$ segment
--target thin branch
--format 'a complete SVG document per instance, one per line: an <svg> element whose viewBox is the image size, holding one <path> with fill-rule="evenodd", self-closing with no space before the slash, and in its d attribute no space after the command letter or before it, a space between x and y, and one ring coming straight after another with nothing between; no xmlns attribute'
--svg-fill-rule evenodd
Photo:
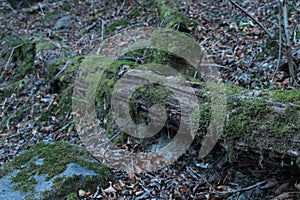
<svg viewBox="0 0 300 200"><path fill-rule="evenodd" d="M233 0L229 0L229 1L243 12L248 16L257 24L266 32L269 37L269 38L273 39L274 36L263 26L260 22L249 13L243 8L234 1Z"/></svg>
<svg viewBox="0 0 300 200"><path fill-rule="evenodd" d="M283 11L284 28L286 39L286 45L289 46L290 46L290 39L289 35L288 20L287 8L287 4L286 0L284 0L282 7Z"/></svg>
<svg viewBox="0 0 300 200"><path fill-rule="evenodd" d="M268 181L261 181L263 182L259 182L255 184L248 187L239 189L235 189L227 191L211 191L211 193L216 194L229 194L241 192L247 191L257 187L267 182Z"/></svg>
<svg viewBox="0 0 300 200"><path fill-rule="evenodd" d="M18 45L14 47L13 48L11 52L7 62L4 68L4 70L7 70L7 68L10 63L15 50L16 49L21 46L23 45L21 44Z"/></svg>
<svg viewBox="0 0 300 200"><path fill-rule="evenodd" d="M281 55L282 41L282 32L281 23L282 25L281 18L281 10L279 6L278 10L278 14L279 26L279 45L278 43L279 47L278 54L278 59L276 68L273 74L272 81L273 84L274 82L274 80L279 68Z"/></svg>
<svg viewBox="0 0 300 200"><path fill-rule="evenodd" d="M116 15L119 15L120 13L123 9L126 2L126 0L123 0L123 2L121 6L117 11Z"/></svg>
<svg viewBox="0 0 300 200"><path fill-rule="evenodd" d="M283 2L283 3L282 7L283 11L284 27L286 40L286 46L287 56L289 72L290 77L294 80L293 81L295 80L295 72L293 59L292 54L290 42L289 30L288 23L287 5L287 1L285 0Z"/></svg>
<svg viewBox="0 0 300 200"><path fill-rule="evenodd" d="M106 23L106 21L102 19L101 22L101 42L105 41L104 40L104 31Z"/></svg>

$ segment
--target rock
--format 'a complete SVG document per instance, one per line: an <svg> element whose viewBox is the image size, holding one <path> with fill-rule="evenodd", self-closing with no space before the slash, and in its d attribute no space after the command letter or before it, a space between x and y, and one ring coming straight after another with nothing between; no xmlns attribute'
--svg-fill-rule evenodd
<svg viewBox="0 0 300 200"><path fill-rule="evenodd" d="M94 159L90 155L87 150L83 147L65 142L46 143L42 142L35 145L24 153L16 157L10 162L5 164L0 170L0 200L23 199L64 199L72 193L77 193L79 190L92 191L99 187L105 188L110 185L107 183L111 176L109 169L105 166L101 165Z"/></svg>
<svg viewBox="0 0 300 200"><path fill-rule="evenodd" d="M72 24L72 17L70 16L65 16L59 19L58 20L54 25L54 29L57 30L67 28L71 26Z"/></svg>

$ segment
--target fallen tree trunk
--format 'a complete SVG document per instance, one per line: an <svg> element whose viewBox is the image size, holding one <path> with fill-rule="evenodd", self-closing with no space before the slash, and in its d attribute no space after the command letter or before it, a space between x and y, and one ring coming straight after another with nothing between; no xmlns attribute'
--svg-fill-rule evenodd
<svg viewBox="0 0 300 200"><path fill-rule="evenodd" d="M233 162L235 156L248 152L258 153L257 161L261 164L271 158L279 158L278 163L283 162L287 157L290 162L284 164L289 165L297 163L300 167L300 90L288 90L284 91L274 90L267 90L261 91L245 89L234 85L225 85L227 101L223 103L226 105L226 118L219 142L229 151L229 157ZM171 71L167 79L170 87L165 88L155 84L143 84L137 87L141 82L140 74L145 74L137 65L130 71L130 63L126 60L126 64L130 73L124 76L121 80L115 79L113 84L112 77L117 77L111 74L113 70L115 74L120 74L123 69L122 61L111 65L114 69L104 75L104 77L98 86L97 101L97 108L98 116L106 130L107 134L111 136L123 131L117 126L121 124L128 126L128 130L132 130L133 127L129 127L130 123L149 125L152 121L160 122L165 114L167 118L162 128L160 133L171 135L171 140L176 134L181 124L191 124L189 117L183 117L186 115L190 115L195 107L190 99L191 95L188 90L182 90L182 88L176 87L177 76L172 76ZM193 82L186 80L197 96L200 111L197 119L199 120L199 128L196 132L196 140L200 144L208 129L210 124L212 115L211 92L203 82ZM164 111L151 113L151 106L159 104L166 109L166 113ZM117 112L125 111L119 117L119 123L118 125L112 115ZM168 89L177 91L177 96ZM139 135L134 135L138 138L144 138ZM187 102L184 106L179 102ZM112 94L114 92L114 99L112 102ZM116 86L114 91L112 85ZM137 64L132 63L132 66Z"/></svg>

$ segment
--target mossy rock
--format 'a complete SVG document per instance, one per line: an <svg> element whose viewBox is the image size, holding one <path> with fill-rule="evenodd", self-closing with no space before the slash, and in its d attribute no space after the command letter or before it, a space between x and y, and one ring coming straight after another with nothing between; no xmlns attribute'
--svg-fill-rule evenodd
<svg viewBox="0 0 300 200"><path fill-rule="evenodd" d="M89 153L84 147L64 142L46 143L42 142L36 144L24 153L16 157L10 162L4 165L0 170L1 193L0 197L3 199L10 197L13 199L63 199L72 193L76 192L80 189L91 191L95 190L98 186L103 187L107 187L108 181L111 177L109 169L105 166L99 164L96 160L91 157Z"/></svg>

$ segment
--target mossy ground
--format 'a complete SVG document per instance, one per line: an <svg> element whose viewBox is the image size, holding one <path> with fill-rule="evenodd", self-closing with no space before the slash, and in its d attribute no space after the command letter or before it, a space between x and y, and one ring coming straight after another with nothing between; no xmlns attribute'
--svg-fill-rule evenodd
<svg viewBox="0 0 300 200"><path fill-rule="evenodd" d="M56 178L52 187L57 191L57 195L65 195L69 192L76 191L79 189L92 189L98 185L107 186L107 182L110 177L110 172L108 168L104 166L100 166L97 162L89 160L90 156L89 152L83 147L64 142L46 143L41 142L35 145L26 152L15 158L4 166L0 171L0 178L16 170L20 171L11 180L16 183L15 189L25 192L32 191L35 187L36 182L33 178L34 174L41 175L46 175L46 181L61 173L67 168L67 164L72 163L76 163L89 170L93 170L99 176L90 176L90 180L81 181L81 176L75 175L66 179L60 178ZM43 164L38 164L37 160L43 158ZM45 195L49 195L51 194L45 191ZM80 182L85 184L80 184Z"/></svg>
<svg viewBox="0 0 300 200"><path fill-rule="evenodd" d="M7 36L2 40L9 41L7 44L6 51L1 52L0 58L7 60L5 64L9 64L13 62L16 63L16 66L19 73L15 75L10 77L8 73L5 78L8 83L7 86L2 89L2 94L0 98L1 99L8 97L13 93L17 93L21 90L23 86L27 84L31 77L30 76L34 74L35 66L34 62L37 54L44 50L52 50L56 48L53 44L41 38L41 36L37 35L34 38L30 38L23 36L16 38L12 36ZM1 77L5 75L1 74Z"/></svg>

